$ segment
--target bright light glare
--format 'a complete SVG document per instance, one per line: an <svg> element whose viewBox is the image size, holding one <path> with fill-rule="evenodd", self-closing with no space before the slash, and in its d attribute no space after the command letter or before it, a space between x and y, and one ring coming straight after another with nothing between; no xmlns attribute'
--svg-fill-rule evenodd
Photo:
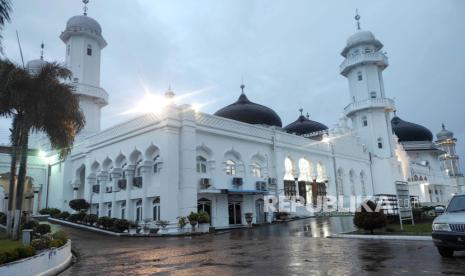
<svg viewBox="0 0 465 276"><path fill-rule="evenodd" d="M41 157L45 157L46 156L46 152L42 150L39 150L38 152L38 156Z"/></svg>
<svg viewBox="0 0 465 276"><path fill-rule="evenodd" d="M328 143L332 140L327 136L326 136L321 140L325 143Z"/></svg>
<svg viewBox="0 0 465 276"><path fill-rule="evenodd" d="M151 113L160 114L166 106L175 101L176 101L176 98L169 99L163 96L149 93L146 93L142 99L137 103L136 103L135 107L123 113L123 114L146 113Z"/></svg>
<svg viewBox="0 0 465 276"><path fill-rule="evenodd" d="M199 112L202 106L201 104L194 103L193 105L192 103L192 108L195 112Z"/></svg>

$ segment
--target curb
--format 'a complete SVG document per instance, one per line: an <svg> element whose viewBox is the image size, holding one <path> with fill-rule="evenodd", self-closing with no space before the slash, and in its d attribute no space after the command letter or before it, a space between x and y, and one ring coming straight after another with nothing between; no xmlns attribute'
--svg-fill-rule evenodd
<svg viewBox="0 0 465 276"><path fill-rule="evenodd" d="M354 239L375 240L398 240L417 241L432 241L432 237L430 236L406 236L384 235L364 235L344 234L334 234L328 237L329 238L341 238Z"/></svg>

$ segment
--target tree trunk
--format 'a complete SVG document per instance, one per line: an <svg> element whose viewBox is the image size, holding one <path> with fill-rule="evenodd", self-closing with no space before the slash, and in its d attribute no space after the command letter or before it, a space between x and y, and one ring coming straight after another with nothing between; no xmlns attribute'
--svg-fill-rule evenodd
<svg viewBox="0 0 465 276"><path fill-rule="evenodd" d="M27 169L28 149L29 128L23 125L21 128L21 146L20 144L21 152L21 157L19 171L18 176L15 205L16 207L14 213L14 222L12 239L15 240L19 239L23 201L24 197L24 190L25 186Z"/></svg>
<svg viewBox="0 0 465 276"><path fill-rule="evenodd" d="M13 219L14 217L13 212L14 208L15 198L17 183L17 172L18 160L20 157L20 149L18 146L20 143L20 133L18 127L18 120L16 117L13 121L11 132L11 150L10 154L11 160L10 169L9 188L8 199L7 222L7 229L6 231L9 238L12 234L13 224Z"/></svg>

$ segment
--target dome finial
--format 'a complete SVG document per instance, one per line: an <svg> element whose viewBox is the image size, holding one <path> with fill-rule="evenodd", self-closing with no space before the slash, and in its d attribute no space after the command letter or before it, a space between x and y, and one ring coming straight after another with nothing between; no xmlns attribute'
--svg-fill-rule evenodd
<svg viewBox="0 0 465 276"><path fill-rule="evenodd" d="M242 84L240 86L241 90L241 94L244 94L244 90L245 86L242 81Z"/></svg>
<svg viewBox="0 0 465 276"><path fill-rule="evenodd" d="M309 119L310 117L309 118L309 113L307 111L306 116L306 118Z"/></svg>
<svg viewBox="0 0 465 276"><path fill-rule="evenodd" d="M358 13L358 9L356 9L356 14L354 18L357 22L357 30L360 30L361 29L360 24L360 18L361 18L359 14Z"/></svg>
<svg viewBox="0 0 465 276"><path fill-rule="evenodd" d="M442 130L446 130L445 125L446 124L442 123Z"/></svg>
<svg viewBox="0 0 465 276"><path fill-rule="evenodd" d="M302 106L299 110L301 116L303 116L303 109Z"/></svg>
<svg viewBox="0 0 465 276"><path fill-rule="evenodd" d="M165 93L165 97L168 99L171 99L175 97L175 93L173 92L171 88L171 84L170 83L168 89Z"/></svg>
<svg viewBox="0 0 465 276"><path fill-rule="evenodd" d="M42 41L41 46L41 54L40 59L43 60L44 58L43 59L44 53L44 44Z"/></svg>
<svg viewBox="0 0 465 276"><path fill-rule="evenodd" d="M87 16L87 12L88 8L87 5L89 2L89 0L82 0L82 1L84 5L83 9L84 11L84 15Z"/></svg>

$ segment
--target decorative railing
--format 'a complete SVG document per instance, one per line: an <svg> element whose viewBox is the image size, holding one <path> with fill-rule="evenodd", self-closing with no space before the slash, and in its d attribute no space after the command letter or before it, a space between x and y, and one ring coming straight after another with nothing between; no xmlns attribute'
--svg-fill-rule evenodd
<svg viewBox="0 0 465 276"><path fill-rule="evenodd" d="M379 66L386 67L388 66L388 59L386 55L384 53L380 52L376 52L372 53L362 53L348 57L341 63L340 67L340 71L342 75L346 75L351 67L358 64L363 62L365 63L369 63L369 62L378 64Z"/></svg>
<svg viewBox="0 0 465 276"><path fill-rule="evenodd" d="M345 114L348 115L353 112L364 109L373 108L385 108L391 110L395 110L395 104L393 100L388 98L371 98L373 99L363 100L365 101L354 102L346 106L344 109Z"/></svg>

